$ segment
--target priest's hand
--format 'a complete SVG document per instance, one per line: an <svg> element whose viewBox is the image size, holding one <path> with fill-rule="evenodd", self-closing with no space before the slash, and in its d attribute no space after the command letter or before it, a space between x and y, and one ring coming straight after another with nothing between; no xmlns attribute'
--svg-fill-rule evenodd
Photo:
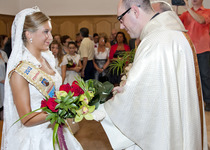
<svg viewBox="0 0 210 150"><path fill-rule="evenodd" d="M118 93L122 93L124 90L125 89L121 86L118 86L114 87L112 91L113 95L116 95Z"/></svg>
<svg viewBox="0 0 210 150"><path fill-rule="evenodd" d="M99 107L98 109L93 112L92 113L93 119L97 121L100 121L104 119L106 115L106 114L102 109L101 111Z"/></svg>

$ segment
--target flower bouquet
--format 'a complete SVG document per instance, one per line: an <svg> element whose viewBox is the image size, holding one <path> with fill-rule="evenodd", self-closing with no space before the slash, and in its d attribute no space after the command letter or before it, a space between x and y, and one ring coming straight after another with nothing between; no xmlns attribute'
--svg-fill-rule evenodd
<svg viewBox="0 0 210 150"><path fill-rule="evenodd" d="M96 80L92 80L92 79L85 81L79 77L78 77L76 81L73 82L71 86L69 84L61 85L59 91L56 91L54 97L48 98L43 99L41 102L41 108L35 110L25 115L15 122L14 124L23 118L32 113L39 110L42 110L48 113L46 120L50 120L51 124L54 124L53 137L53 145L55 150L55 144L56 140L59 145L60 149L63 149L63 147L67 150L67 148L64 137L63 132L63 125L67 125L68 126L66 119L69 118L73 118L75 122L79 122L84 118L87 120L93 120L93 117L91 113L98 107L100 103L103 103L108 99L111 92L113 88L113 86L111 83L107 82L102 83Z"/></svg>
<svg viewBox="0 0 210 150"><path fill-rule="evenodd" d="M66 65L68 69L69 68L74 68L76 66L76 62L75 64L74 62L71 58L70 61L68 58L68 64Z"/></svg>

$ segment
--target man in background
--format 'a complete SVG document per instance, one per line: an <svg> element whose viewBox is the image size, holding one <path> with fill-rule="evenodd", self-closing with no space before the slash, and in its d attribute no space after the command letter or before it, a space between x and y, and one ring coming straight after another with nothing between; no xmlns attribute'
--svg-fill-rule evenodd
<svg viewBox="0 0 210 150"><path fill-rule="evenodd" d="M203 0L191 0L192 6L192 8L190 8L187 0L185 0L185 7L187 11L183 13L180 17L180 18L188 32L187 32L191 39L195 47L197 55L200 72L201 80L202 87L203 99L206 105L205 104L205 109L206 111L210 111L210 43L209 45L210 38L209 34L210 30L209 31L210 23L210 9L208 9L204 8L202 4Z"/></svg>
<svg viewBox="0 0 210 150"><path fill-rule="evenodd" d="M79 48L79 54L80 54L83 66L81 73L81 76L85 79L83 80L94 79L94 67L93 63L94 53L94 46L93 41L90 40L89 35L89 30L86 28L82 28L80 29L80 33L82 40L82 41Z"/></svg>
<svg viewBox="0 0 210 150"><path fill-rule="evenodd" d="M98 47L99 37L98 33L94 33L93 36L94 48L97 48Z"/></svg>
<svg viewBox="0 0 210 150"><path fill-rule="evenodd" d="M117 44L116 38L117 32L117 30L116 29L112 29L111 34L111 41L110 42L111 46Z"/></svg>

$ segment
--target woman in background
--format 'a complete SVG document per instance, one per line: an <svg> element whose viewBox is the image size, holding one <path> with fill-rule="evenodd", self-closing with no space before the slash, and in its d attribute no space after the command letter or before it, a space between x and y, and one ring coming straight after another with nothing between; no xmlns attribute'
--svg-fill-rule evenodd
<svg viewBox="0 0 210 150"><path fill-rule="evenodd" d="M68 43L68 46L69 50L68 54L65 55L65 59L67 60L66 75L66 77L64 82L65 84L68 83L71 85L74 80L76 80L76 77L80 75L81 74L79 74L82 68L82 64L80 59L80 55L76 53L77 47L76 48L76 43L72 41Z"/></svg>
<svg viewBox="0 0 210 150"><path fill-rule="evenodd" d="M96 69L95 74L95 79L100 80L98 81L103 82L108 81L107 72L107 68L110 62L109 57L109 50L110 52L109 48L105 47L105 43L107 42L107 38L108 39L106 34L102 33L100 34L99 35L99 42L98 47L94 49L95 51L93 62L95 69Z"/></svg>
<svg viewBox="0 0 210 150"><path fill-rule="evenodd" d="M63 84L66 77L66 67L67 61L62 51L62 47L60 43L58 43L55 39L50 45L50 49L55 58L55 63L57 71L58 71L62 78L62 84Z"/></svg>
<svg viewBox="0 0 210 150"><path fill-rule="evenodd" d="M6 64L8 60L7 54L2 50L0 48L0 119L3 120L3 110L4 94L4 84L5 80L6 68ZM1 41L3 41L3 38L0 38L0 39L0 43L4 43L2 42Z"/></svg>
<svg viewBox="0 0 210 150"><path fill-rule="evenodd" d="M127 41L124 33L122 32L118 32L116 36L116 38L117 44L111 46L109 58L111 62L117 59L120 59L121 55L122 57L122 52L129 51L130 51L130 49L128 45L127 46ZM117 70L110 70L110 82L116 86L118 86L121 80L121 77L119 73L117 73Z"/></svg>

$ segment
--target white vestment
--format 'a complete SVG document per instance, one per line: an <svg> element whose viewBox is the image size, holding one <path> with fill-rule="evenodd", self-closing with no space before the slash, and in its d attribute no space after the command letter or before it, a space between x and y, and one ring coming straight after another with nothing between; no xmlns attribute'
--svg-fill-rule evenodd
<svg viewBox="0 0 210 150"><path fill-rule="evenodd" d="M187 40L182 32L186 31L180 20L174 12L169 11L160 14L148 22L142 31L140 38L141 42L136 52L134 60L133 66L129 72L127 81L124 87L124 91L115 95L113 100L110 100L104 104L104 107L108 116L103 119L102 124L114 149L124 149L133 147L134 142L137 149L150 150L201 150L203 145L203 149L207 150L207 140L205 119L200 117L200 113L196 81L195 67L192 50ZM124 135L128 138L126 142L118 143L121 138L125 139ZM201 126L201 119L203 122L203 126ZM203 112L203 106L201 112Z"/></svg>

